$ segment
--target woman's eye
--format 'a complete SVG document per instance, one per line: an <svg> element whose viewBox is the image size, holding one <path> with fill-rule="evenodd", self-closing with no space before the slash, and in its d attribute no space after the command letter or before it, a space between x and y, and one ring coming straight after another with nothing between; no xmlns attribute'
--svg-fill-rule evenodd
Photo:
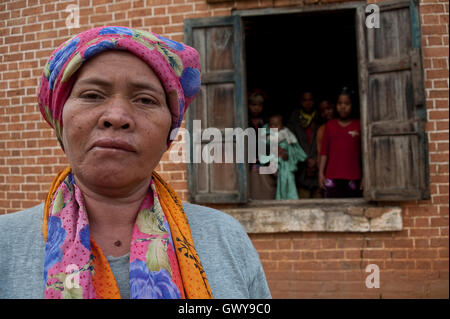
<svg viewBox="0 0 450 319"><path fill-rule="evenodd" d="M95 93L91 92L93 93L86 93L81 95L82 98L90 100L96 100L101 98L101 96L99 94Z"/></svg>
<svg viewBox="0 0 450 319"><path fill-rule="evenodd" d="M138 98L137 101L142 104L147 105L153 105L157 104L157 101L151 98L147 97L140 97L142 98Z"/></svg>

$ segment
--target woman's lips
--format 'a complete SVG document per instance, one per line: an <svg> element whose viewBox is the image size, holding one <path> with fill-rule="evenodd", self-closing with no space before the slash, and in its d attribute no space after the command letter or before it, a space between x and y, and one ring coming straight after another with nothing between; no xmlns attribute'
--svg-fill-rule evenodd
<svg viewBox="0 0 450 319"><path fill-rule="evenodd" d="M101 149L112 149L130 152L136 152L136 148L134 146L127 142L122 140L112 139L100 139L93 143L91 149L96 149L94 148Z"/></svg>

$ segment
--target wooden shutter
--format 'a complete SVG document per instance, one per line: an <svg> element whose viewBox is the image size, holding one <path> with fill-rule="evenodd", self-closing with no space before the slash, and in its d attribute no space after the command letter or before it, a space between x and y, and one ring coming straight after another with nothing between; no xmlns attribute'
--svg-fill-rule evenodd
<svg viewBox="0 0 450 319"><path fill-rule="evenodd" d="M199 51L202 71L202 83L201 90L198 96L190 106L186 118L186 126L192 138L193 136L193 120L201 120L201 130L212 127L220 129L224 141L224 128L247 128L247 110L244 68L242 24L240 17L235 16L211 18L186 19L184 23L185 42ZM193 163L194 153L204 149L205 145L211 141L202 141L199 137L195 143L191 137L191 158L187 172L190 201L202 203L241 203L247 201L247 171L245 163L226 163L222 154L222 163L205 163L202 158L200 163Z"/></svg>
<svg viewBox="0 0 450 319"><path fill-rule="evenodd" d="M380 9L380 28L367 28L365 22L366 18L365 7L359 8L357 12L357 25L361 118L363 138L364 197L368 200L416 200L429 198L428 156L427 136L425 132L426 112L422 60L420 44L420 30L418 4L413 0L377 2Z"/></svg>

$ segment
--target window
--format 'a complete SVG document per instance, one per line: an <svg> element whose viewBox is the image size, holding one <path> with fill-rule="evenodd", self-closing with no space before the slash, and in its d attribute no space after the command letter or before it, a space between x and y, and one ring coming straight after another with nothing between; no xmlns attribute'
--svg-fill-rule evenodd
<svg viewBox="0 0 450 319"><path fill-rule="evenodd" d="M317 68L323 73L328 66L332 72L342 72L342 68L349 69L345 74L345 81L352 83L359 91L362 137L362 156L364 180L364 198L369 201L417 200L429 198L427 138L425 132L426 115L420 45L420 30L417 5L408 0L397 0L380 3L380 28L366 28L365 2L294 8L239 11L228 17L189 19L185 21L185 41L199 50L203 75L201 92L188 111L186 126L192 135L194 119L201 120L202 128L213 127L221 129L239 127L247 128L247 84L259 85L264 75L259 65L263 59L267 61L263 69L269 73L269 86L286 106L289 90L295 90L295 72L286 71L291 52L285 52L286 59L281 69L263 55L257 56L257 37L283 27L291 42L285 46L286 49L301 50L305 41L311 43L311 54L304 53L301 61L295 61L299 68ZM245 203L249 201L247 168L245 163L192 163L188 163L188 184L191 201L201 203ZM329 31L329 41L335 45L341 41L346 51L354 53L345 56L322 51L330 49L325 44L314 40L317 34L326 34L323 29L334 24L336 28ZM290 86L287 90L274 80L282 77L273 72L287 76ZM342 60L340 65L325 62L319 65L318 60L328 56ZM336 32L346 34L345 38L340 41L331 38ZM207 143L203 141L191 145L191 152ZM306 28L306 25L322 20L322 30L316 22L315 28ZM327 74L318 74L313 83L320 85L320 77ZM322 83L335 83L336 79L330 74L331 79ZM269 38L267 45L277 46L276 42ZM315 63L307 63L306 58L315 59Z"/></svg>

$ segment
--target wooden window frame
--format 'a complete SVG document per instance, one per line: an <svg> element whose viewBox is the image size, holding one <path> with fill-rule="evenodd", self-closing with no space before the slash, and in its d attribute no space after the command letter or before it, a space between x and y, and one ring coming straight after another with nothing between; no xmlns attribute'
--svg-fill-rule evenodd
<svg viewBox="0 0 450 319"><path fill-rule="evenodd" d="M272 8L254 9L236 10L232 12L232 15L237 16L241 18L245 18L261 16L267 16L285 14L310 13L317 13L344 10L353 10L356 17L358 8L364 7L367 5L366 1L352 1L352 2L318 5L307 5L288 7ZM250 212L255 207L268 207L276 205L292 207L301 205L306 206L313 205L311 206L319 205L317 199L280 200L272 199L274 200L252 200L245 205L245 206L250 208ZM355 206L359 206L362 202L367 203L367 200L363 199L340 199L339 202L345 206ZM228 213L232 214L235 218L242 219L246 208L242 209L235 209L228 210ZM329 206L326 203L325 206ZM328 201L329 199L324 199Z"/></svg>
<svg viewBox="0 0 450 319"><path fill-rule="evenodd" d="M264 16L283 14L287 14L321 12L345 10L353 10L357 21L362 21L360 19L365 19L365 8L368 4L364 1L353 1L353 2L319 5L312 5L295 7L237 10L232 12L231 16L239 17L241 22L247 17ZM240 200L225 205L229 207L236 206L253 208L259 206L272 206L283 203L277 200L263 201L256 200L248 201L247 195L248 191L246 195L240 197ZM360 98L365 96L365 92L361 91L361 83L367 80L361 75L360 68L368 62L361 57L362 51L360 46L363 44L358 43L358 68L360 75L358 80L360 88ZM420 136L426 141L420 154L426 166L428 165L428 150L426 136ZM426 169L427 175L422 179L425 181L423 187L423 199L429 198L429 194L428 169ZM416 68L411 72L424 72L420 69L422 66L422 62L419 58L421 57L419 50L419 54L412 57L411 59L417 59L414 61ZM359 42L363 39L362 35L364 31L361 23L355 28L356 36L356 40ZM364 202L368 205L376 205L377 200L374 201L369 194L365 194L365 198ZM288 202L290 204L301 205L308 204L309 200L302 199ZM363 155L363 171L365 175L368 169L367 164L368 160L364 156L365 152ZM396 201L396 197L385 196L382 200L391 201ZM415 47L418 45L420 51L420 42L417 41L417 37L413 39ZM414 92L420 100L422 98L424 103L424 97L420 96L421 92ZM422 119L426 122L426 113L422 109ZM363 138L363 150L367 149L366 141ZM188 179L192 178L192 172L188 169ZM354 203L354 198L347 201L350 204ZM389 0L381 3L386 4L394 1ZM243 74L243 85L245 82L245 71ZM241 54L239 58L241 62L244 58ZM366 121L362 117L362 127ZM246 101L240 106L245 108ZM413 5L417 0L410 0ZM214 204L214 201L209 201L208 204ZM344 205L346 200L341 200ZM185 35L186 34L186 24L185 26ZM244 183L247 189L247 183ZM421 125L424 123L414 124ZM189 127L189 122L186 126ZM189 120L189 113L187 118Z"/></svg>

